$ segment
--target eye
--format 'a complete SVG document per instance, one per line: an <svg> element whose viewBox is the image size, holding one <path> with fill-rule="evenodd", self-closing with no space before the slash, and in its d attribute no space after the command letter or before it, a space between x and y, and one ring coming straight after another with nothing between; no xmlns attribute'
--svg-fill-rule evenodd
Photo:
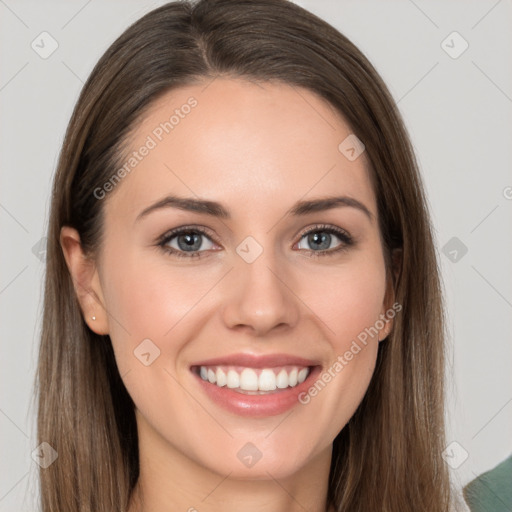
<svg viewBox="0 0 512 512"><path fill-rule="evenodd" d="M298 248L307 250L312 257L325 256L329 256L346 250L355 243L352 238L346 231L333 226L317 225L315 227L302 234L298 246ZM340 242L333 249L332 244L337 237ZM300 245L304 242L314 249L313 250Z"/></svg>
<svg viewBox="0 0 512 512"><path fill-rule="evenodd" d="M165 252L178 257L200 257L205 256L205 252L214 249L215 244L212 241L212 235L203 228L194 226L184 226L166 233L157 241L157 245L162 248ZM308 251L311 257L328 256L336 254L347 250L350 246L354 245L354 241L350 234L340 228L327 225L316 225L300 235L300 239L296 248ZM304 243L308 244L313 249L302 246ZM333 247L332 243L338 239L338 244Z"/></svg>
<svg viewBox="0 0 512 512"><path fill-rule="evenodd" d="M158 241L158 245L165 251L179 257L200 257L202 252L213 249L213 244L208 234L204 229L196 227L181 227L167 233Z"/></svg>

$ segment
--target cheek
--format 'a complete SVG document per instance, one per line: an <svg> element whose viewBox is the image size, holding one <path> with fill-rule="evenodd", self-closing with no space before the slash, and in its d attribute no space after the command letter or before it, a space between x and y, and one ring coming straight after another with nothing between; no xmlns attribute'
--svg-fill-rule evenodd
<svg viewBox="0 0 512 512"><path fill-rule="evenodd" d="M313 280L315 287L304 288L301 295L325 327L324 331L329 341L329 357L322 372L303 398L303 403L310 408L311 418L322 419L329 430L329 435L334 437L348 421L359 405L368 387L374 370L378 349L378 321L381 314L385 292L385 269L383 261L376 257L370 260L354 259L351 263L334 271L330 269L321 274L317 272Z"/></svg>
<svg viewBox="0 0 512 512"><path fill-rule="evenodd" d="M161 416L160 421L164 423L170 411L162 404L172 404L171 410L185 407L188 398L174 378L180 352L190 336L194 336L194 306L212 285L201 279L191 281L191 274L174 269L160 262L157 266L148 259L144 262L135 255L122 261L116 259L112 257L105 265L106 282L104 296L108 307L110 335L119 372L130 395L143 416L154 420Z"/></svg>
<svg viewBox="0 0 512 512"><path fill-rule="evenodd" d="M114 319L109 323L112 330L111 336L125 337L128 331L133 337L138 336L161 339L172 329L174 325L189 313L201 297L211 288L211 283L203 273L186 272L177 267L173 268L165 262L164 255L162 261L154 262L155 258L144 257L134 254L121 261L112 257L106 263L105 296L109 312Z"/></svg>
<svg viewBox="0 0 512 512"><path fill-rule="evenodd" d="M351 263L337 268L331 267L316 273L308 279L309 285L302 285L302 291L300 295L315 314L324 322L332 344L336 351L344 350L347 344L361 333L375 325L382 310L385 292L385 271L384 262L377 258L367 261L354 259Z"/></svg>

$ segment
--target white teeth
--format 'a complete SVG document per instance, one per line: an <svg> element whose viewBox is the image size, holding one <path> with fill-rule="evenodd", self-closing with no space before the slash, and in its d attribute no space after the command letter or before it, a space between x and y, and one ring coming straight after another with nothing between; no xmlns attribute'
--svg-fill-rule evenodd
<svg viewBox="0 0 512 512"><path fill-rule="evenodd" d="M258 391L258 377L255 371L249 368L245 368L240 375L240 383L239 388L248 391Z"/></svg>
<svg viewBox="0 0 512 512"><path fill-rule="evenodd" d="M254 368L239 368L214 366L210 367L201 366L199 369L199 374L202 379L220 387L226 386L231 389L238 389L242 391L255 392L269 392L290 387L294 387L305 381L311 370L307 367L297 367L289 366L278 368L252 369Z"/></svg>
<svg viewBox="0 0 512 512"><path fill-rule="evenodd" d="M303 383L306 378L308 374L308 370L307 368L303 368L298 372L298 376L297 379L299 383Z"/></svg>
<svg viewBox="0 0 512 512"><path fill-rule="evenodd" d="M226 385L227 383L227 377L225 372L220 368L218 368L216 373L217 383L216 381L217 386L222 387Z"/></svg>
<svg viewBox="0 0 512 512"><path fill-rule="evenodd" d="M278 374L276 378L276 384L277 388L283 389L289 386L289 378L287 373L286 370L282 369Z"/></svg>
<svg viewBox="0 0 512 512"><path fill-rule="evenodd" d="M258 386L259 390L264 391L271 391L276 389L276 375L272 370L268 369L263 369L259 377Z"/></svg>
<svg viewBox="0 0 512 512"><path fill-rule="evenodd" d="M227 374L227 387L230 388L238 388L240 384L240 379L239 375L236 371L232 370L229 370Z"/></svg>

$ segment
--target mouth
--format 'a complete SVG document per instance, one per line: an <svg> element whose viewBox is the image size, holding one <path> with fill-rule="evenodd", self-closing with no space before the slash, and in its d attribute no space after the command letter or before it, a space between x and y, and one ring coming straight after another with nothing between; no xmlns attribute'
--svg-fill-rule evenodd
<svg viewBox="0 0 512 512"><path fill-rule="evenodd" d="M322 366L316 361L284 355L255 356L247 354L239 354L193 364L190 368L200 387L211 401L225 409L238 415L256 417L274 416L282 413L299 404L298 396L306 390L320 373Z"/></svg>
<svg viewBox="0 0 512 512"><path fill-rule="evenodd" d="M275 393L288 388L294 388L305 381L309 375L313 367L293 366L283 366L263 369L238 366L214 365L216 366L196 366L191 369L204 381L215 385L221 388L225 386L235 392L252 395Z"/></svg>

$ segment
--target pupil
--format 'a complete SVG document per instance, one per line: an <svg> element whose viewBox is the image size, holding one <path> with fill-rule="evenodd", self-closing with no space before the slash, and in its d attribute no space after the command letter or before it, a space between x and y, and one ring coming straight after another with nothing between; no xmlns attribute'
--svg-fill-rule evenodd
<svg viewBox="0 0 512 512"><path fill-rule="evenodd" d="M187 251L191 249L199 249L201 245L199 238L201 236L197 234L185 234L178 237L178 244L181 249ZM183 244L180 242L184 239L187 240Z"/></svg>
<svg viewBox="0 0 512 512"><path fill-rule="evenodd" d="M324 249L328 249L330 244L330 234L326 233L322 235L318 235L318 233L315 233L309 236L309 243L313 242L317 245L320 240L320 246L323 242L327 241L326 245L325 242L322 247L319 248ZM319 247L318 244L317 247Z"/></svg>

